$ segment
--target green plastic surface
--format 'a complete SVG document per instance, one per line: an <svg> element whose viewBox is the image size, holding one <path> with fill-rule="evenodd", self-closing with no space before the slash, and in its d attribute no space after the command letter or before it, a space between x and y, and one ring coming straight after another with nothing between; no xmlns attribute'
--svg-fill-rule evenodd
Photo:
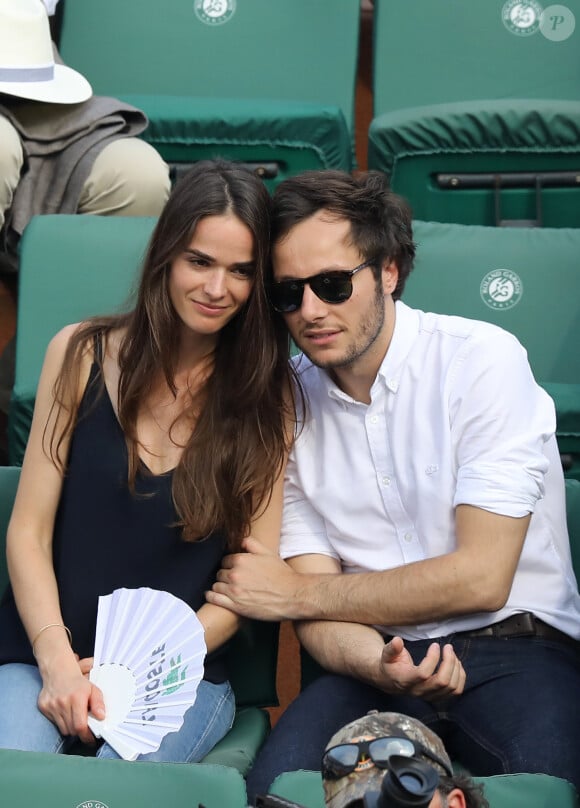
<svg viewBox="0 0 580 808"><path fill-rule="evenodd" d="M141 101L141 107L158 123L155 98L166 96L183 97L183 114L199 132L202 126L210 142L222 137L221 123L230 128L231 100L255 103L259 142L246 139L249 117L239 131L238 140L246 145L246 161L262 161L265 154L289 163L285 149L276 150L278 125L269 130L272 104L287 105L282 121L287 122L295 105L309 104L317 107L341 112L344 120L337 115L332 137L342 142L345 133L350 141L333 167L349 169L353 158L354 115L360 0L242 0L222 2L213 13L199 0L146 0L103 0L96 4L90 0L74 0L65 7L59 48L66 63L89 78L96 94L118 97L150 95L151 101ZM221 117L196 117L190 99L209 99L222 104ZM301 129L298 140L308 142L311 136L308 119L299 114L293 126ZM288 166L293 173L310 166L297 160ZM226 150L225 142L221 144L222 154L234 158L235 150ZM187 155L190 160L199 159L193 147ZM326 144L331 152L336 150L329 140ZM265 151L260 144L268 142L270 149ZM301 146L293 146L300 154Z"/></svg>
<svg viewBox="0 0 580 808"><path fill-rule="evenodd" d="M102 760L84 757L5 750L0 750L0 763L1 779L0 790L2 805L24 808L145 808L164 806L179 808L244 808L247 804L245 785L242 775L235 769L217 765L152 763Z"/></svg>
<svg viewBox="0 0 580 808"><path fill-rule="evenodd" d="M467 189L439 186L436 181L437 174L485 174L528 172L533 174L562 171L580 172L580 102L547 99L534 101L528 99L508 100L486 99L403 109L383 114L372 121L369 130L369 165L390 175L392 188L410 200L416 219L494 225L496 221L494 188ZM541 193L541 223L547 227L580 227L580 179L577 187L545 187ZM500 198L501 219L536 219L536 189L530 186L526 188L502 188Z"/></svg>
<svg viewBox="0 0 580 808"><path fill-rule="evenodd" d="M546 775L536 774L513 774L473 779L484 784L484 793L488 800L491 808L579 808L578 796L573 786L564 780ZM286 772L276 778L269 792L299 803L306 808L325 808L324 795L320 773L309 771Z"/></svg>
<svg viewBox="0 0 580 808"><path fill-rule="evenodd" d="M375 0L373 92L375 116L409 107L483 99L562 99L577 100L580 96L580 0L567 0L564 4L575 17L576 26L571 35L559 41L550 40L534 23L532 35L518 34L503 22L502 13L508 4L505 0L487 0L480 2L449 0L412 0L412 12L408 0ZM540 3L536 7L547 8L551 3Z"/></svg>
<svg viewBox="0 0 580 808"><path fill-rule="evenodd" d="M497 216L493 189L440 189L434 180L437 174L577 172L580 177L580 0L571 0L562 6L533 3L520 4L519 28L509 19L509 9L517 16L516 3L505 0L459 3L454 0L414 0L411 14L407 0L375 0L373 89L374 117L369 130L369 166L390 173L392 187L411 201L417 219L491 225L498 221L537 221L548 227L580 227L580 184L576 187L551 187L542 191L539 211L534 187L502 190ZM395 72L392 65L405 65Z"/></svg>

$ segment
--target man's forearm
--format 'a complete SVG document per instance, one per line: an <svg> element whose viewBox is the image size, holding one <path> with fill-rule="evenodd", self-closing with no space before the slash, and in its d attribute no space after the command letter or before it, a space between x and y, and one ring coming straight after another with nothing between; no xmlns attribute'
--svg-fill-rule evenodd
<svg viewBox="0 0 580 808"><path fill-rule="evenodd" d="M468 575L459 553L455 553L380 572L335 575L329 574L302 574L296 579L294 596L288 603L289 617L295 619L348 621L373 625L413 625L477 611L492 611L495 605L489 597L489 589L472 569Z"/></svg>
<svg viewBox="0 0 580 808"><path fill-rule="evenodd" d="M379 663L384 646L384 639L374 628L360 624L326 621L303 621L296 624L296 631L301 643L308 652L322 667L331 672L351 676L365 682L378 686Z"/></svg>

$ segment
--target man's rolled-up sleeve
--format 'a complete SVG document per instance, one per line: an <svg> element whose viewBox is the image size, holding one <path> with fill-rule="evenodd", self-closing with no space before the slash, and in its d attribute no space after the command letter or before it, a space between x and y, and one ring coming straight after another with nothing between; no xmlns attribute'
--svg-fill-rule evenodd
<svg viewBox="0 0 580 808"><path fill-rule="evenodd" d="M516 339L506 332L494 329L472 339L457 362L450 380L450 400L451 426L458 466L458 473L454 505L468 504L499 514L515 517L522 517L534 511L535 504L544 494L544 477L549 467L545 443L555 439L555 408L549 396L535 381L524 349Z"/></svg>

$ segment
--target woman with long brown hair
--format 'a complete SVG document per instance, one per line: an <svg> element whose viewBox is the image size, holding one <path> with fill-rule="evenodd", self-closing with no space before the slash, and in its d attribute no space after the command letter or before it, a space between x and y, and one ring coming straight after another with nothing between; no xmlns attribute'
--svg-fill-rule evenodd
<svg viewBox="0 0 580 808"><path fill-rule="evenodd" d="M159 219L149 245L133 309L124 315L97 318L63 329L49 344L39 385L34 416L7 540L11 586L0 608L0 747L62 752L76 736L88 744L94 740L87 724L88 713L103 718L103 695L87 678L94 646L98 596L122 587L166 590L190 604L203 624L208 654L195 705L186 712L183 728L165 737L158 751L141 757L150 760L199 761L228 730L233 719L234 701L220 651L239 626L236 615L204 601L225 552L237 549L249 533L276 549L282 508L281 488L292 418L287 336L283 323L270 313L265 280L269 257L270 198L262 182L244 168L220 161L200 163L177 185ZM96 754L117 757L106 742Z"/></svg>

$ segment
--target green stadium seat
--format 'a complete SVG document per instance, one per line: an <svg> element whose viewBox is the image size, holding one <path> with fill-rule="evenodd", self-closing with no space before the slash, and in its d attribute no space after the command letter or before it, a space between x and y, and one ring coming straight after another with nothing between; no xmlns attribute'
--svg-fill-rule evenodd
<svg viewBox="0 0 580 808"><path fill-rule="evenodd" d="M572 561L578 585L580 588L580 479L566 479L566 500L567 520L570 542Z"/></svg>
<svg viewBox="0 0 580 808"><path fill-rule="evenodd" d="M570 0L563 6L550 6L544 15L538 2L517 3L513 0L458 3L453 0L414 0L412 14L406 0L376 0L374 25L373 118L369 131L369 167L389 173L393 189L410 199L417 219L483 225L506 224L580 227L580 0ZM393 70L393 64L407 65L398 75ZM408 52L416 55L409 63Z"/></svg>
<svg viewBox="0 0 580 808"><path fill-rule="evenodd" d="M0 466L0 597L8 584L8 573L6 560L5 543L6 533L13 506L15 496L20 474L20 467Z"/></svg>
<svg viewBox="0 0 580 808"><path fill-rule="evenodd" d="M14 465L21 465L30 426L37 386L47 345L56 332L67 324L80 321L90 316L118 311L128 299L156 219L147 217L109 217L66 215L36 216L26 229L21 242L16 346L15 379L10 408L8 432L10 462Z"/></svg>
<svg viewBox="0 0 580 808"><path fill-rule="evenodd" d="M97 4L89 0L74 0L65 7L58 48L65 62L83 73L90 81L96 94L118 97L143 109L151 123L143 137L156 147L167 162L178 168L204 158L219 156L250 163L272 187L287 176L313 168L338 168L349 170L353 164L353 124L359 25L359 0L242 0L218 0L168 0L162 4L153 0L102 0Z"/></svg>
<svg viewBox="0 0 580 808"><path fill-rule="evenodd" d="M2 804L6 806L58 808L146 808L150 806L170 806L176 808L246 808L247 803L244 779L238 771L222 766L200 764L136 763L72 756L5 750L0 750L1 792Z"/></svg>
<svg viewBox="0 0 580 808"><path fill-rule="evenodd" d="M568 476L580 477L580 352L575 348L580 342L580 307L579 282L580 228L503 228L415 221L413 225L417 251L416 263L404 289L403 300L415 308L487 321L502 327L514 334L526 349L536 378L555 400L557 415L557 438Z"/></svg>
<svg viewBox="0 0 580 808"><path fill-rule="evenodd" d="M551 776L538 774L512 774L478 778L474 778L476 782L481 782L484 787L484 794L488 799L490 808L564 808L577 808L580 804L575 788L568 782ZM278 776L270 788L270 792L307 808L325 808L324 794L320 772L304 771L284 773Z"/></svg>

